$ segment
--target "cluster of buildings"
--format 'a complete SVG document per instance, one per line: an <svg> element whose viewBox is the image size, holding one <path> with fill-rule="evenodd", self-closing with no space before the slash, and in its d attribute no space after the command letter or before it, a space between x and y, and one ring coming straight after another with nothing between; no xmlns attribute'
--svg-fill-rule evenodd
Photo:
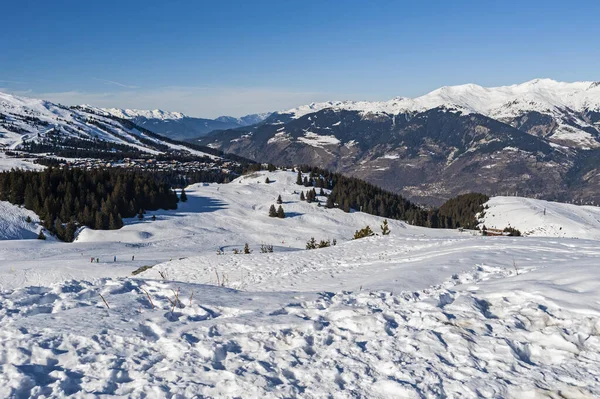
<svg viewBox="0 0 600 399"><path fill-rule="evenodd" d="M168 171L190 172L212 170L229 173L230 169L236 165L234 162L223 160L191 160L187 161L147 159L142 158L138 159L125 158L114 161L90 158L81 158L73 159L57 158L61 167L64 166L88 169L118 167L137 170Z"/></svg>

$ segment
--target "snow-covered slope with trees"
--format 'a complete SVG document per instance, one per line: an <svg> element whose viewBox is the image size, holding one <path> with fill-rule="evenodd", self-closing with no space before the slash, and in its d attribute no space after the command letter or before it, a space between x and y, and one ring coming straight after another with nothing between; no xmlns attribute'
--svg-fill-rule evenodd
<svg viewBox="0 0 600 399"><path fill-rule="evenodd" d="M130 220L120 231L83 231L73 244L35 240L0 241L0 397L126 396L131 397L328 397L420 398L424 397L507 398L599 397L600 393L600 267L600 249L596 240L534 237L482 237L456 231L421 228L390 220L391 235L349 240L354 231L369 223L377 233L383 219L357 212L349 213L299 201L296 173L277 171L244 176L226 185L193 185L186 189L188 200L175 211L156 212L156 219ZM313 250L301 250L312 235L318 239L337 239L337 246ZM268 217L268 210L281 193L285 219ZM275 246L273 253L260 253L261 243ZM232 249L241 250L247 242L252 254L233 254ZM130 273L139 267L155 266L133 277Z"/></svg>
<svg viewBox="0 0 600 399"><path fill-rule="evenodd" d="M28 210L11 204L5 201L0 201L0 240L13 240L37 238L39 233L42 229L39 224L39 217L33 212Z"/></svg>
<svg viewBox="0 0 600 399"><path fill-rule="evenodd" d="M480 220L480 226L489 228L502 229L506 227L513 227L520 230L522 234L529 236L579 238L600 240L600 207L594 206L583 206L519 197L500 197L493 197L485 204L486 208Z"/></svg>
<svg viewBox="0 0 600 399"><path fill-rule="evenodd" d="M42 100L15 96L8 94L0 93L0 149L20 149L28 144L38 144L42 143L55 146L68 142L74 146L86 146L90 148L96 147L95 140L126 146L131 149L151 154L159 154L168 151L178 151L197 156L212 156L201 151L187 147L140 128L127 120L119 119L105 112L99 112L95 109L90 107L67 107Z"/></svg>

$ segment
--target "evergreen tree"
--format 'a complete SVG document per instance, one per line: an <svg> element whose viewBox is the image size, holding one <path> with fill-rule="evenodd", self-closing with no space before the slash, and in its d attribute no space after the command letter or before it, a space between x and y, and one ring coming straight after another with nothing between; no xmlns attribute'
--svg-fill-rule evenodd
<svg viewBox="0 0 600 399"><path fill-rule="evenodd" d="M265 180L266 185L267 184L270 184L270 180L268 176Z"/></svg>
<svg viewBox="0 0 600 399"><path fill-rule="evenodd" d="M285 214L283 209L281 205L280 205L277 210L277 217L280 218L285 218Z"/></svg>
<svg viewBox="0 0 600 399"><path fill-rule="evenodd" d="M301 191L300 196L300 200L303 201L305 200L305 196L303 191Z"/></svg>
<svg viewBox="0 0 600 399"><path fill-rule="evenodd" d="M251 254L252 251L249 248L248 242L247 244L246 242L243 250L244 254Z"/></svg>
<svg viewBox="0 0 600 399"><path fill-rule="evenodd" d="M381 225L382 235L388 235L390 234L390 230L389 228L387 219L385 219Z"/></svg>
<svg viewBox="0 0 600 399"><path fill-rule="evenodd" d="M44 240L46 240L46 236L44 234L42 230L41 230L38 235L37 239Z"/></svg>
<svg viewBox="0 0 600 399"><path fill-rule="evenodd" d="M364 238L367 237L375 235L369 226L366 226L365 228L356 231L353 238L356 239Z"/></svg>
<svg viewBox="0 0 600 399"><path fill-rule="evenodd" d="M312 238L307 242L306 247L306 249L316 249L317 247L317 243L314 237L310 237Z"/></svg>
<svg viewBox="0 0 600 399"><path fill-rule="evenodd" d="M179 200L182 202L186 202L187 200L187 195L184 188L182 188Z"/></svg>
<svg viewBox="0 0 600 399"><path fill-rule="evenodd" d="M269 217L277 217L277 211L275 207L275 205L271 205L269 209Z"/></svg>
<svg viewBox="0 0 600 399"><path fill-rule="evenodd" d="M144 217L144 212L142 208L140 208L140 209L137 216L139 220L142 220Z"/></svg>
<svg viewBox="0 0 600 399"><path fill-rule="evenodd" d="M276 200L277 204L282 204L283 202L281 196L282 195L278 195L277 202Z"/></svg>
<svg viewBox="0 0 600 399"><path fill-rule="evenodd" d="M335 207L335 204L332 196L329 196L327 199L326 203L326 207L331 209Z"/></svg>
<svg viewBox="0 0 600 399"><path fill-rule="evenodd" d="M77 228L76 224L72 221L71 221L66 225L65 232L64 241L68 241L69 242L73 241L75 237L75 233L77 229Z"/></svg>
<svg viewBox="0 0 600 399"><path fill-rule="evenodd" d="M299 185L303 185L302 173L301 172L299 168L298 170L297 179L296 184Z"/></svg>

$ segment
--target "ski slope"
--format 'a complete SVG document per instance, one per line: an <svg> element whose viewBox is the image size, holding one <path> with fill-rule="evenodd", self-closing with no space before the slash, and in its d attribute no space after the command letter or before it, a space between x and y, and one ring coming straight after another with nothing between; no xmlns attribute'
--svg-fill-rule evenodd
<svg viewBox="0 0 600 399"><path fill-rule="evenodd" d="M557 237L591 239L600 240L600 207L592 206L581 206L541 200L518 197L507 197L501 196L492 198L486 204L488 208L480 220L480 226L484 225L488 228L495 228L502 229L509 226L519 229L523 235L542 237Z"/></svg>
<svg viewBox="0 0 600 399"><path fill-rule="evenodd" d="M3 240L0 248L0 397L112 397L419 398L588 398L600 396L600 247L595 239L552 237L483 237L455 231L420 228L390 220L391 235L349 240L355 230L369 224L375 231L383 219L357 212L347 213L299 201L295 172L258 172L225 185L199 184L185 188L189 200L176 210L156 212L156 220L128 220L120 231L82 230L76 242L69 244L36 240ZM318 240L337 238L337 246L313 250L302 250L311 235ZM267 213L281 193L286 219L268 218ZM131 271L145 264L154 267L133 277ZM246 243L254 251L250 254L233 254ZM260 253L260 244L273 244L274 253ZM90 256L98 256L101 263L90 263Z"/></svg>

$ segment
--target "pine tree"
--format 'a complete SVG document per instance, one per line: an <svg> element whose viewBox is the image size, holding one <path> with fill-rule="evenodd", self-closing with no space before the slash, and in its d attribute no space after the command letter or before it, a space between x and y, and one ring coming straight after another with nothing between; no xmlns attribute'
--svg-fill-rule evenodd
<svg viewBox="0 0 600 399"><path fill-rule="evenodd" d="M249 248L248 242L247 244L246 242L243 250L244 254L251 254L252 251Z"/></svg>
<svg viewBox="0 0 600 399"><path fill-rule="evenodd" d="M317 243L314 237L310 237L312 238L307 242L306 247L306 249L316 249L317 247Z"/></svg>
<svg viewBox="0 0 600 399"><path fill-rule="evenodd" d="M37 238L38 239L42 240L46 240L46 236L44 235L43 231L40 231Z"/></svg>
<svg viewBox="0 0 600 399"><path fill-rule="evenodd" d="M332 196L330 196L327 198L326 207L330 209L335 207L335 205L334 200Z"/></svg>
<svg viewBox="0 0 600 399"><path fill-rule="evenodd" d="M283 209L281 205L280 205L277 210L277 217L280 218L285 218L285 214Z"/></svg>
<svg viewBox="0 0 600 399"><path fill-rule="evenodd" d="M303 191L301 191L300 198L301 201L304 201L305 200L305 196Z"/></svg>
<svg viewBox="0 0 600 399"><path fill-rule="evenodd" d="M385 219L381 225L382 235L388 235L390 234L390 230L389 228L387 219Z"/></svg>
<svg viewBox="0 0 600 399"><path fill-rule="evenodd" d="M69 241L70 242L74 240L75 236L75 231L76 233L77 228L76 224L72 221L71 221L66 225L65 234L65 241Z"/></svg>
<svg viewBox="0 0 600 399"><path fill-rule="evenodd" d="M277 217L277 211L274 205L271 205L269 209L269 217Z"/></svg>
<svg viewBox="0 0 600 399"><path fill-rule="evenodd" d="M142 220L144 217L144 212L142 208L140 208L140 209L137 216L139 220Z"/></svg>
<svg viewBox="0 0 600 399"><path fill-rule="evenodd" d="M276 202L278 203L276 204L282 204L283 201L282 200L281 195L279 195Z"/></svg>
<svg viewBox="0 0 600 399"><path fill-rule="evenodd" d="M356 239L364 238L367 237L375 235L369 226L366 226L365 228L356 231L353 238Z"/></svg>
<svg viewBox="0 0 600 399"><path fill-rule="evenodd" d="M267 184L270 184L270 179L267 177L265 180L266 185Z"/></svg>
<svg viewBox="0 0 600 399"><path fill-rule="evenodd" d="M181 202L186 202L187 200L187 195L184 188L183 187L180 195L180 198L179 198Z"/></svg>
<svg viewBox="0 0 600 399"><path fill-rule="evenodd" d="M302 173L301 172L299 168L298 170L297 179L296 184L299 185L303 185Z"/></svg>

